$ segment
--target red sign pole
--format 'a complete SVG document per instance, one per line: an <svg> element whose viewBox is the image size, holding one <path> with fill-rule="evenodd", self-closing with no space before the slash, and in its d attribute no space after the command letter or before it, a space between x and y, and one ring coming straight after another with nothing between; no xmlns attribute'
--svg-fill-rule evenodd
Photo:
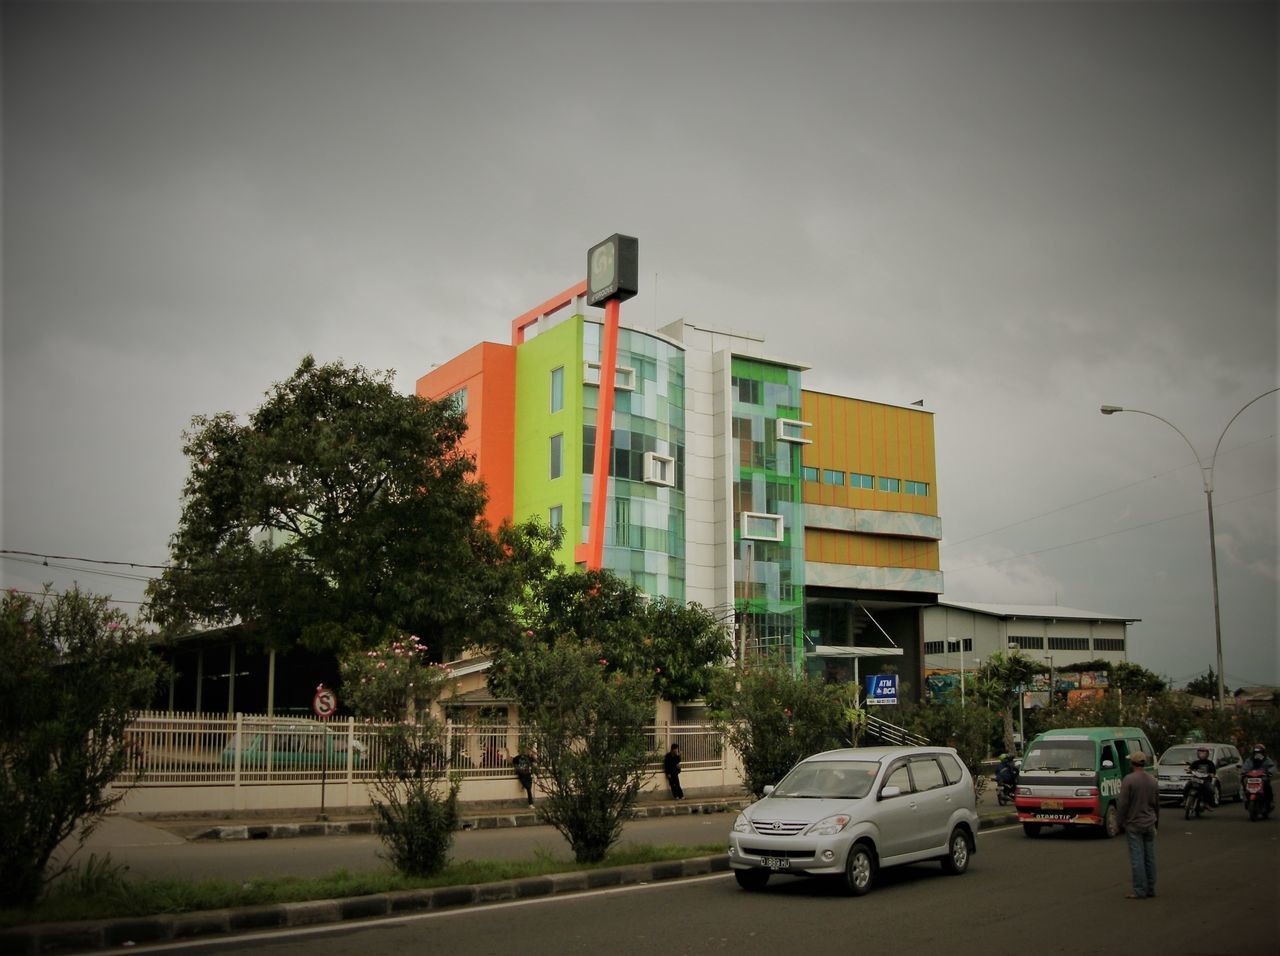
<svg viewBox="0 0 1280 956"><path fill-rule="evenodd" d="M612 449L612 420L614 405L620 301L611 298L605 305L605 317L601 346L599 397L595 430L595 450L593 479L589 521L587 568L597 570L602 567L605 514L607 506L609 469Z"/></svg>

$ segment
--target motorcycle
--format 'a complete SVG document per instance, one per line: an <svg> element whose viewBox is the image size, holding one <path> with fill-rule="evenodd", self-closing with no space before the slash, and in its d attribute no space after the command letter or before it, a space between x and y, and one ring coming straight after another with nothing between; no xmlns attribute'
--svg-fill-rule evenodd
<svg viewBox="0 0 1280 956"><path fill-rule="evenodd" d="M1183 801L1185 819L1191 819L1193 815L1198 818L1204 811L1212 808L1212 804L1208 786L1209 774L1202 770L1188 771L1187 780L1184 788Z"/></svg>
<svg viewBox="0 0 1280 956"><path fill-rule="evenodd" d="M999 805L1004 806L1014 802L1017 786L1017 776L1021 766L1021 759L1013 761L1013 773L1005 779L996 778L996 797Z"/></svg>
<svg viewBox="0 0 1280 956"><path fill-rule="evenodd" d="M1273 799L1269 782L1269 775L1264 769L1252 769L1245 772L1243 779L1244 789L1244 803L1251 822L1267 817L1273 808Z"/></svg>

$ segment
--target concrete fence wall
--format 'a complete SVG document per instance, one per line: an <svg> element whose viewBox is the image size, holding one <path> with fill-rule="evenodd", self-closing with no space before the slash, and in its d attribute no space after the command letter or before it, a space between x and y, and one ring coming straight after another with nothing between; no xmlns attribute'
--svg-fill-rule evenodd
<svg viewBox="0 0 1280 956"><path fill-rule="evenodd" d="M137 778L118 807L118 812L156 814L182 812L251 812L281 809L367 807L382 748L378 725L350 720L321 721L237 714L233 717L163 713L141 714L126 731L126 743ZM468 802L513 800L524 797L510 762L522 745L522 729L515 725L450 725L446 725L446 754L440 767L461 776L461 800ZM716 729L708 725L660 724L647 728L655 757L644 790L665 791L667 785L661 771L661 758L673 742L680 744L683 755L682 783L688 792L726 793L741 787L741 760Z"/></svg>

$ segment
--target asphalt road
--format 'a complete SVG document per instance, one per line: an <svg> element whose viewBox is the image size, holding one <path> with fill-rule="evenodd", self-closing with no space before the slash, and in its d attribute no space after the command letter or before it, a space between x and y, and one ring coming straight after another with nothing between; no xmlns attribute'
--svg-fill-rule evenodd
<svg viewBox="0 0 1280 956"><path fill-rule="evenodd" d="M1055 830L1030 840L1016 827L982 832L973 867L960 878L945 876L937 864L921 864L881 874L872 894L856 900L819 881L777 876L762 893L746 893L727 875L469 908L405 918L215 940L202 945L144 947L156 951L198 953L250 952L280 956L302 956L325 948L358 949L362 956L387 956L409 952L448 952L454 956L596 954L827 953L931 953L1033 956L1129 951L1161 954L1270 954L1280 945L1280 820L1250 824L1235 804L1209 818L1188 822L1166 814L1158 845L1159 886L1155 900L1128 901L1126 842ZM719 828L730 822L723 816L712 818Z"/></svg>

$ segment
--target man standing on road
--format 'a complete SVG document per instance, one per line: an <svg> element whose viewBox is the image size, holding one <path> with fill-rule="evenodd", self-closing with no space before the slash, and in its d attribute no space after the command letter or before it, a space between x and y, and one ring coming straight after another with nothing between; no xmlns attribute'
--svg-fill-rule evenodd
<svg viewBox="0 0 1280 956"><path fill-rule="evenodd" d="M1159 786L1154 777L1145 771L1146 755L1141 751L1135 751L1130 756L1131 772L1123 778L1118 799L1118 806L1121 825L1126 835L1130 858L1132 891L1125 899L1142 899L1156 897L1156 833L1158 826L1159 800Z"/></svg>

